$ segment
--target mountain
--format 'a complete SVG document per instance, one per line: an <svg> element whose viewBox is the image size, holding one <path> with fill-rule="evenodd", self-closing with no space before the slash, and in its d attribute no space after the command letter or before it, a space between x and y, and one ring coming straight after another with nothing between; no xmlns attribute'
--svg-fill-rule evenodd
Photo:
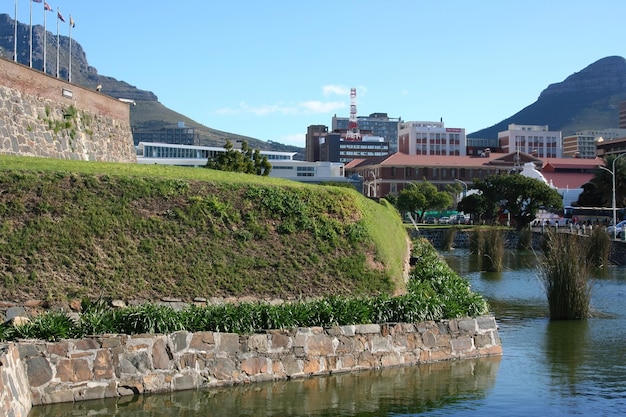
<svg viewBox="0 0 626 417"><path fill-rule="evenodd" d="M498 132L507 130L509 124L547 125L551 131L561 131L563 136L571 135L578 131L611 128L619 128L619 103L626 100L626 61L623 57L611 56L599 60L580 71L571 75L561 82L549 85L546 89L542 91L537 101L510 117L490 127L468 134L468 137L479 138L497 138Z"/></svg>
<svg viewBox="0 0 626 417"><path fill-rule="evenodd" d="M199 137L200 144L208 146L223 146L228 139L232 142L244 139L253 149L287 152L297 152L296 159L304 159L304 148L258 139L210 128L166 107L158 101L158 97L153 92L141 90L134 86L111 77L98 74L97 69L89 65L85 52L80 44L72 39L71 49L72 57L72 83L94 89L100 84L102 93L113 97L131 99L136 102L136 106L131 106L130 121L132 129L158 129L176 124L182 120L186 126L194 128ZM45 35L43 25L33 25L33 68L43 70L44 37L46 42L46 73L56 76L57 64L57 36L49 31ZM14 42L14 20L7 14L0 14L0 56L13 60ZM17 42L18 62L24 65L29 65L29 25L18 22ZM69 73L69 53L70 39L66 36L59 36L59 78L67 80Z"/></svg>

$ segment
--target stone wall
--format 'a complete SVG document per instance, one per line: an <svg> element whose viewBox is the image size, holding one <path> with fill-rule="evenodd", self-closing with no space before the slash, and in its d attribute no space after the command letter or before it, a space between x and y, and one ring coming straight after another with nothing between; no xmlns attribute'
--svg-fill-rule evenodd
<svg viewBox="0 0 626 417"><path fill-rule="evenodd" d="M35 156L62 159L119 162L136 162L136 158L130 125L130 111L129 104L112 97L72 84L0 57L0 153L1 154Z"/></svg>
<svg viewBox="0 0 626 417"><path fill-rule="evenodd" d="M0 346L0 415L10 417L27 417L32 405L29 382L17 348L14 343Z"/></svg>
<svg viewBox="0 0 626 417"><path fill-rule="evenodd" d="M354 325L326 329L320 328L301 328L290 330L276 330L250 335L210 332L191 333L182 331L168 335L106 335L77 340L66 340L54 343L41 341L23 341L19 343L19 357L25 369L34 405L201 388L329 374L333 373L430 363L440 361L500 355L502 351L495 319L490 315L476 318L469 318L412 324Z"/></svg>

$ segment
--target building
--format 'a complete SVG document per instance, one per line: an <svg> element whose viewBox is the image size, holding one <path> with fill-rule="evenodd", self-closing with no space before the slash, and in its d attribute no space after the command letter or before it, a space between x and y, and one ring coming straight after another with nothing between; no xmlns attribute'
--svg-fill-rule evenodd
<svg viewBox="0 0 626 417"><path fill-rule="evenodd" d="M507 131L499 132L498 139L500 147L504 153L519 151L528 154L534 155L540 158L562 158L562 152L561 132L549 131L548 126L510 124Z"/></svg>
<svg viewBox="0 0 626 417"><path fill-rule="evenodd" d="M595 158L597 154L597 150L596 143L600 140L609 140L626 137L626 128L617 129L615 128L608 128L610 129L598 130L587 130L578 132L574 135L565 137L563 139L563 157Z"/></svg>
<svg viewBox="0 0 626 417"><path fill-rule="evenodd" d="M325 137L321 138L320 143L320 161L347 163L357 158L362 159L366 159L388 155L390 146L382 137L364 136L361 141L347 141L338 133L330 133Z"/></svg>
<svg viewBox="0 0 626 417"><path fill-rule="evenodd" d="M626 137L607 140L603 139L596 142L597 153L598 157L603 157L609 155L614 155L626 153Z"/></svg>
<svg viewBox="0 0 626 417"><path fill-rule="evenodd" d="M619 128L622 129L626 129L626 101L624 101L619 103Z"/></svg>
<svg viewBox="0 0 626 417"><path fill-rule="evenodd" d="M368 160L355 160L345 165L346 175L357 175L363 178L365 195L371 197L383 197L389 193L397 194L410 182L428 181L442 191L447 184L460 183L467 189L471 189L471 185L475 179L483 179L490 175L521 171L526 164L530 162L543 174L549 184L560 190L578 189L592 178L597 168L602 162L598 159L550 158L538 158L522 152L498 153L485 152L482 156L409 155L400 153Z"/></svg>
<svg viewBox="0 0 626 417"><path fill-rule="evenodd" d="M357 189L362 189L358 179L346 178L344 174L344 164L331 162L308 162L294 160L295 152L260 151L261 154L267 157L272 166L270 177L282 178L309 183L336 182L349 182L354 184ZM226 148L189 145L158 143L141 143L136 147L137 153L137 164L155 164L194 167L204 167L207 163L209 158L213 158L219 154L226 152Z"/></svg>
<svg viewBox="0 0 626 417"><path fill-rule="evenodd" d="M133 129L133 140L135 147L141 142L152 142L167 143L183 145L197 145L199 142L199 136L193 127L186 127L184 122L178 122L177 126L168 127L156 130L142 129Z"/></svg>
<svg viewBox="0 0 626 417"><path fill-rule="evenodd" d="M398 125L402 122L401 118L392 118L388 117L387 113L373 113L368 116L358 116L357 119L359 130L362 136L368 135L382 137L384 141L389 143L390 153L394 153L398 151ZM349 118L337 117L335 114L332 119L331 130L334 132L347 132L349 120Z"/></svg>
<svg viewBox="0 0 626 417"><path fill-rule="evenodd" d="M466 156L466 137L464 128L446 128L443 122L425 122L412 121L400 123L398 133L398 151L410 155L441 155Z"/></svg>
<svg viewBox="0 0 626 417"><path fill-rule="evenodd" d="M474 138L466 137L466 155L470 156L475 155L479 156L483 154L485 150L489 150L496 153L503 153L502 149L501 149L497 138Z"/></svg>
<svg viewBox="0 0 626 417"><path fill-rule="evenodd" d="M320 139L324 137L328 134L328 127L324 125L311 125L307 127L307 131L305 139L305 160L309 162L313 162L320 161Z"/></svg>

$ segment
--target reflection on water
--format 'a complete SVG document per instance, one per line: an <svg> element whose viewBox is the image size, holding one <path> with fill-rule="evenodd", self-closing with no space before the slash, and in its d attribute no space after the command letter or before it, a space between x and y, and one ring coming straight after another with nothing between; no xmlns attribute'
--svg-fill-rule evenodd
<svg viewBox="0 0 626 417"><path fill-rule="evenodd" d="M483 398L494 386L501 357L440 363L401 368L389 368L380 370L268 383L263 383L199 391L187 391L164 395L150 395L114 400L92 401L83 403L36 407L30 417L57 417L75 415L93 415L147 417L169 416L175 410L177 417L205 415L236 416L299 416L350 415L387 416L397 414L423 412L439 408L447 404L466 402Z"/></svg>
<svg viewBox="0 0 626 417"><path fill-rule="evenodd" d="M623 307L626 296L626 268L609 268L592 279L592 306L601 313L598 317L582 321L549 321L547 301L539 280L535 254L529 251L507 251L504 273L488 273L481 271L476 260L467 250L456 250L444 254L452 268L468 279L473 289L484 295L496 316L504 351L501 357L354 373L272 383L264 383L200 391L184 392L34 408L30 417L72 416L168 416L174 413L179 417L192 416L409 416L421 415L456 416L510 416L613 415L626 414L626 312Z"/></svg>

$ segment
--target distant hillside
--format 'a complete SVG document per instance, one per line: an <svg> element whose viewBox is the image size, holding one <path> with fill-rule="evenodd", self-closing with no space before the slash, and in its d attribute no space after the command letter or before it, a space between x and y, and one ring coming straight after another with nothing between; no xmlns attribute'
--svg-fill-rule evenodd
<svg viewBox="0 0 626 417"><path fill-rule="evenodd" d="M573 74L561 82L549 85L540 95L536 102L526 107L512 116L488 128L469 134L468 137L485 138L496 138L499 131L507 130L509 124L549 125L550 130L562 132L563 136L571 135L577 131L595 129L615 128L619 127L619 103L626 100L626 61L623 57L611 56L599 60L579 72Z"/></svg>
<svg viewBox="0 0 626 417"><path fill-rule="evenodd" d="M213 146L221 146L228 140L232 141L245 140L255 149L289 152L298 152L297 159L304 159L304 148L243 136L235 133L219 131L203 125L166 107L158 101L158 97L152 92L141 90L134 86L111 77L98 74L97 69L88 64L85 52L80 44L72 38L72 83L93 89L102 84L102 93L118 98L134 99L137 105L132 107L130 120L132 129L157 129L175 124L180 121L184 121L186 125L194 128L198 134L202 145ZM14 20L7 14L0 14L0 56L13 58L14 42ZM42 25L34 25L33 30L33 68L43 70L43 54L44 30ZM29 26L18 22L18 62L27 66L29 59ZM69 37L60 35L59 63L59 77L68 80ZM48 31L47 37L46 72L51 75L56 75L56 35Z"/></svg>

